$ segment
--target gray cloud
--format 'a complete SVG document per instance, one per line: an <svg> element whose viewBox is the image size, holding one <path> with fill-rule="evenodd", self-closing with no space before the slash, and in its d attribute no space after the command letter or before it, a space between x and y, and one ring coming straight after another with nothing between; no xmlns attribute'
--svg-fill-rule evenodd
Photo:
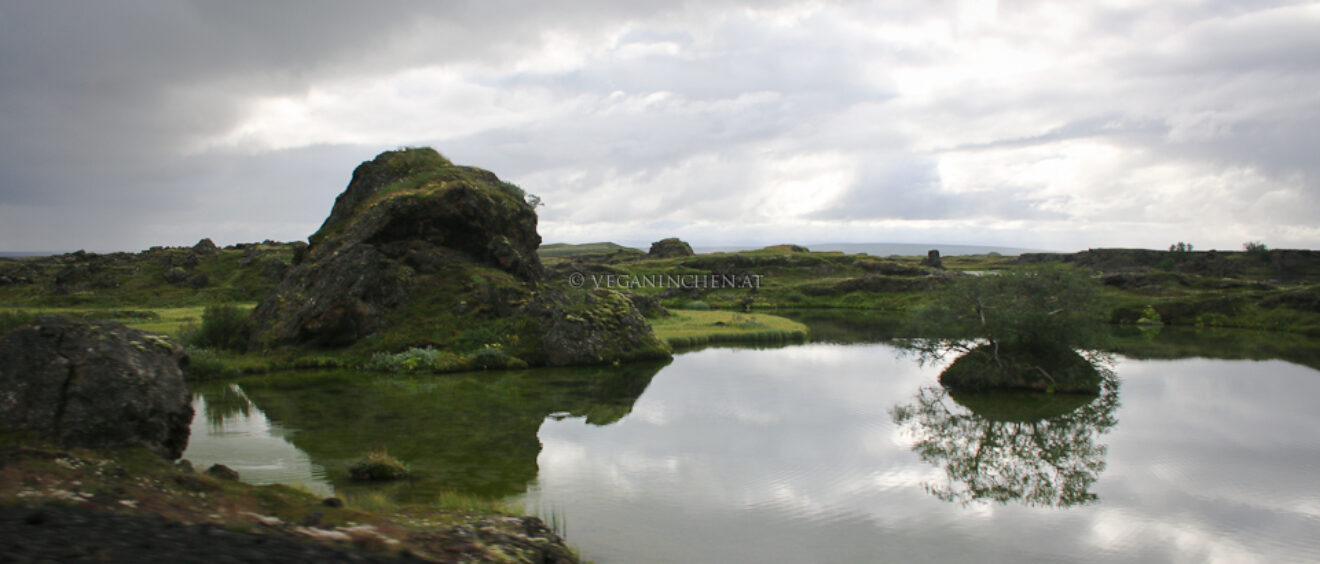
<svg viewBox="0 0 1320 564"><path fill-rule="evenodd" d="M746 224L749 238L768 231L783 241L820 232L822 220L855 237L867 237L867 224L921 221L916 237L935 229L1025 243L1043 235L1081 247L1125 243L1135 226L1158 248L1173 234L1222 238L1197 246L1234 246L1233 236L1298 247L1320 244L1320 166L1312 156L1320 135L1320 40L1312 31L1320 17L1315 5L1225 2L1112 9L1080 4L1048 15L1032 3L1002 4L996 14L963 10L961 4L758 3L754 11L737 2L421 2L63 2L0 2L0 249L117 248L188 243L207 235L222 241L302 238L316 227L357 162L399 145L431 144L458 161L486 167L546 198L547 238L610 226ZM1171 198L1202 216L1175 220L1146 218ZM796 177L785 162L836 166L842 176ZM793 181L821 193L793 200ZM1205 227L1206 217L1230 224Z"/></svg>

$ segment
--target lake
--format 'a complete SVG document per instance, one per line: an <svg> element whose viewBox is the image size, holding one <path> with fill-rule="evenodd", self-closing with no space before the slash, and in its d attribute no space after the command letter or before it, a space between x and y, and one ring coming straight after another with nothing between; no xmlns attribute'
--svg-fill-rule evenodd
<svg viewBox="0 0 1320 564"><path fill-rule="evenodd" d="M197 387L193 440L184 456L200 466L223 462L254 483L301 483L322 495L381 496L419 504L453 490L505 498L552 523L588 561L608 562L876 562L881 561L1320 562L1320 376L1310 342L1225 331L1197 333L1170 329L1126 336L1109 366L1119 383L1096 398L1059 397L949 396L936 383L940 366L921 365L887 342L818 343L770 349L712 348L677 355L671 363L415 377L347 373L303 373ZM420 475L409 482L367 488L346 482L346 467L365 452L382 447L410 464ZM1261 353L1266 344L1291 340L1295 346ZM1255 352L1234 352L1223 343L1249 343Z"/></svg>

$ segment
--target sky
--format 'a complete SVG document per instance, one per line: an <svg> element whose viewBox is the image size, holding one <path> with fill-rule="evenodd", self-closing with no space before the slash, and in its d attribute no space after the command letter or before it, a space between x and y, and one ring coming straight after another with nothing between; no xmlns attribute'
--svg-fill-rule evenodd
<svg viewBox="0 0 1320 564"><path fill-rule="evenodd" d="M541 198L539 231L546 243L610 241L640 245L672 235L699 245L859 242L971 244L1068 251L1105 247L1163 248L1182 240L1200 249L1239 249L1249 240L1275 248L1320 247L1320 3L1234 1L881 1L569 0L561 2L459 1L0 1L0 251L135 251L152 246L304 239L318 228L359 163L400 146L431 146L457 163L485 168Z"/></svg>

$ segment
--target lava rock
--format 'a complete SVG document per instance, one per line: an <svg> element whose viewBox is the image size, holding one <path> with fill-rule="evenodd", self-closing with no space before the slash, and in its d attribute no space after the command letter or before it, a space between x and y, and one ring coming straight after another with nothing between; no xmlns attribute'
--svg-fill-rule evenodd
<svg viewBox="0 0 1320 564"><path fill-rule="evenodd" d="M689 244L677 238L667 238L653 243L652 244L647 254L647 258L667 258L693 256L694 252Z"/></svg>
<svg viewBox="0 0 1320 564"><path fill-rule="evenodd" d="M0 383L0 424L28 430L67 446L102 448L142 446L169 460L179 458L187 445L193 413L191 397L181 372L188 358L180 346L161 337L110 322L78 321L59 316L41 316L31 325L16 329L0 339Z"/></svg>
<svg viewBox="0 0 1320 564"><path fill-rule="evenodd" d="M203 238L194 245L192 249L194 253L208 255L218 253L219 249L210 238Z"/></svg>
<svg viewBox="0 0 1320 564"><path fill-rule="evenodd" d="M235 470L222 464L217 463L209 467L205 472L207 475L217 479L229 481L240 481L240 474Z"/></svg>

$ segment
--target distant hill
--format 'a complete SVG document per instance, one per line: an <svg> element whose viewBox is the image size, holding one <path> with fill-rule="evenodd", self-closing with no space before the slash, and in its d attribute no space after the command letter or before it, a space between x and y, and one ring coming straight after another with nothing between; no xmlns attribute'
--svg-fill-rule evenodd
<svg viewBox="0 0 1320 564"><path fill-rule="evenodd" d="M577 244L561 243L543 244L538 248L537 253L542 258L558 258L588 254L608 254L620 251L631 251L644 252L640 249L624 246L609 242L598 242L594 243Z"/></svg>

